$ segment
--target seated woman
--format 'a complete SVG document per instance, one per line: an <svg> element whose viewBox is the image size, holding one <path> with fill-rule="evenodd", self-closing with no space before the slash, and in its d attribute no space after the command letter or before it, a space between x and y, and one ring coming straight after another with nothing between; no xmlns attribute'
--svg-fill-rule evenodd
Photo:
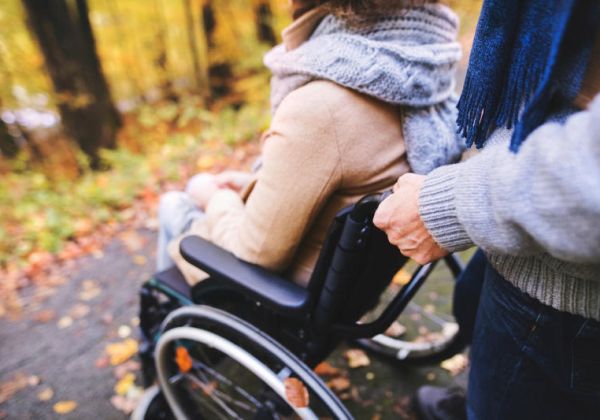
<svg viewBox="0 0 600 420"><path fill-rule="evenodd" d="M337 212L365 195L390 189L401 174L411 171L426 173L437 166L457 160L462 151L458 137L454 135L454 70L462 52L456 39L458 19L448 7L431 1L387 0L292 1L294 21L283 33L283 43L265 55L265 63L273 73L271 98L273 118L265 137L260 168L254 174L226 173L214 176L203 174L192 179L185 193L171 192L162 197L160 207L159 270L167 269L175 262L191 285L201 279L203 273L185 262L179 253L179 242L173 238L191 234L199 235L232 252L240 259L286 274L299 284L307 285L329 226Z"/></svg>

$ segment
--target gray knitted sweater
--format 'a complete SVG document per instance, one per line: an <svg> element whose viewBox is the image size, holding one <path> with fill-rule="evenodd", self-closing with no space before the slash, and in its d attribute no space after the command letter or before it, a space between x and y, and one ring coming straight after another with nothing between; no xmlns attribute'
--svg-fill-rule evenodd
<svg viewBox="0 0 600 420"><path fill-rule="evenodd" d="M421 192L419 205L421 217L436 241L449 251L463 250L475 244L483 249L497 271L521 290L545 304L560 310L600 320L600 94L588 110L574 114L563 124L552 122L543 125L530 135L517 155L509 152L510 130L497 130L482 152L466 162L439 168L428 175Z"/></svg>

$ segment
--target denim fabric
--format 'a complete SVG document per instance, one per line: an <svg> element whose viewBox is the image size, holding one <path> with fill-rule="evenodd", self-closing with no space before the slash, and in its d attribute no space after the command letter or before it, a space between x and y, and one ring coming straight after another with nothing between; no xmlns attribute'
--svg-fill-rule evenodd
<svg viewBox="0 0 600 420"><path fill-rule="evenodd" d="M467 343L471 343L475 321L477 313L486 269L487 259L482 250L477 250L457 280L454 291L453 302L453 310L454 316L460 327L460 333L462 340Z"/></svg>
<svg viewBox="0 0 600 420"><path fill-rule="evenodd" d="M162 195L160 199L158 215L159 223L159 230L156 260L157 271L162 271L172 267L174 263L169 254L167 249L169 242L189 229L194 221L204 217L204 213L193 203L188 194L180 191L171 191Z"/></svg>
<svg viewBox="0 0 600 420"><path fill-rule="evenodd" d="M476 321L471 352L471 366L468 390L468 419L545 419L600 419L600 322L553 309L526 295L500 276L488 263Z"/></svg>

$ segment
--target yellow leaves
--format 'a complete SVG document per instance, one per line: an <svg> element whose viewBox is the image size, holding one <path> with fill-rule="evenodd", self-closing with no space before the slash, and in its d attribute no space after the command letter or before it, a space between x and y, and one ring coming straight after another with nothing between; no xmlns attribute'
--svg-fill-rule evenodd
<svg viewBox="0 0 600 420"><path fill-rule="evenodd" d="M134 264L139 265L145 265L147 261L147 258L143 255L135 255L133 258L133 260Z"/></svg>
<svg viewBox="0 0 600 420"><path fill-rule="evenodd" d="M285 391L286 397L287 402L294 407L299 408L303 408L308 407L309 403L309 394L307 389L302 382L298 378L289 377L284 380Z"/></svg>
<svg viewBox="0 0 600 420"><path fill-rule="evenodd" d="M357 349L350 349L345 352L344 355L348 362L349 368L353 369L370 365L370 360L367 355L363 350Z"/></svg>
<svg viewBox="0 0 600 420"><path fill-rule="evenodd" d="M111 365L118 365L125 362L137 353L138 349L138 342L130 337L122 342L110 344L106 346L105 352L109 357Z"/></svg>
<svg viewBox="0 0 600 420"><path fill-rule="evenodd" d="M66 414L71 412L76 409L78 404L74 401L70 400L65 400L67 401L60 401L54 404L53 407L54 412L58 414Z"/></svg>
<svg viewBox="0 0 600 420"><path fill-rule="evenodd" d="M115 384L114 389L115 393L119 395L125 396L128 392L135 382L135 375L132 373L127 373Z"/></svg>
<svg viewBox="0 0 600 420"><path fill-rule="evenodd" d="M442 362L440 366L444 369L450 372L451 376L455 376L465 370L468 364L468 358L463 354L457 354L451 358L446 360Z"/></svg>
<svg viewBox="0 0 600 420"><path fill-rule="evenodd" d="M43 401L48 401L52 399L54 395L54 391L50 387L46 387L37 394L38 400Z"/></svg>
<svg viewBox="0 0 600 420"><path fill-rule="evenodd" d="M409 283L410 280L412 276L409 272L403 269L400 269L393 278L392 281L393 284L401 286L404 286Z"/></svg>
<svg viewBox="0 0 600 420"><path fill-rule="evenodd" d="M192 359L187 349L182 346L176 347L176 355L175 360L181 372L185 373L189 372L192 368L193 364Z"/></svg>

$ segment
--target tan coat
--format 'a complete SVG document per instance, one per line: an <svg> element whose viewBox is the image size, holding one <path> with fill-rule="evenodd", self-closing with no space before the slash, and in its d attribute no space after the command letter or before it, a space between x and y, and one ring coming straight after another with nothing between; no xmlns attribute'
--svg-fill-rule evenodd
<svg viewBox="0 0 600 420"><path fill-rule="evenodd" d="M291 278L303 285L308 282L329 226L337 212L367 194L384 190L392 187L398 177L409 170L402 140L401 121L397 108L326 81L314 81L288 95L275 114L263 148L263 163L245 203L242 197L230 190L220 190L210 201L206 210L206 218L193 225L190 233L197 234L234 253L238 258L277 271L289 270ZM201 278L201 273L182 260L175 242L171 250L177 264L192 284Z"/></svg>

